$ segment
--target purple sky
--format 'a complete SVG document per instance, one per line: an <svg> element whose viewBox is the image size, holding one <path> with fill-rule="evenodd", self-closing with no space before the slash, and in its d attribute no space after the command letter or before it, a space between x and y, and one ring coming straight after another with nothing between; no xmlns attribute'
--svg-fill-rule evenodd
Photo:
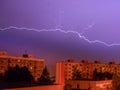
<svg viewBox="0 0 120 90"><path fill-rule="evenodd" d="M10 0L0 0L0 27L2 28L6 28L10 26L31 28L40 29L38 30L45 29L49 30L51 29L60 28L64 31L74 31L78 33L80 33L84 32L84 33L80 35L84 36L87 39L92 41L97 40L99 40L108 44L120 44L120 1L118 0L63 0ZM92 44L81 38L76 34L72 33L66 33L58 31L41 32L24 30L15 29L11 28L12 29L7 29L1 32L0 33L0 50L6 50L8 51L10 55L20 55L27 49L29 53L35 54L33 55L37 57L45 58L47 63L53 64L57 61L64 60L70 58L74 58L78 61L84 58L88 58L90 61L94 61L95 59L99 59L103 61L107 61L107 62L113 59L115 59L115 61L119 63L120 57L120 45L116 46L109 47L104 45L105 44L97 43L92 43Z"/></svg>

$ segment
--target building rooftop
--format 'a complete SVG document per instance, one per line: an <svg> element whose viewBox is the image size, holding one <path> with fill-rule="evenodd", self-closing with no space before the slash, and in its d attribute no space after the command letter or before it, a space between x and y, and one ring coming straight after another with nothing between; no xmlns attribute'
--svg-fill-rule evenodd
<svg viewBox="0 0 120 90"><path fill-rule="evenodd" d="M11 58L15 59L26 60L39 61L44 61L44 59L40 58L34 58L33 55L29 54L23 54L23 56L19 57L21 56L10 56L6 53L8 52L2 51L4 52L0 52L0 58Z"/></svg>
<svg viewBox="0 0 120 90"><path fill-rule="evenodd" d="M64 61L58 61L60 62L64 62L73 63L77 63L90 64L112 64L116 65L114 64L118 65L118 64L114 62L116 61L111 61L107 63L103 63L99 60L95 60L94 62L89 62L89 60L82 60L79 62L78 62L73 59L69 59Z"/></svg>

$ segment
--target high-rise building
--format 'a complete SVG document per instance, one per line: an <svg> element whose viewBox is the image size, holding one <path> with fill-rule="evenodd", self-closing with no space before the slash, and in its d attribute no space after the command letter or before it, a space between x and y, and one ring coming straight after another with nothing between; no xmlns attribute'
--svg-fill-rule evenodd
<svg viewBox="0 0 120 90"><path fill-rule="evenodd" d="M74 69L80 70L78 71L81 72L81 77L84 79L93 79L94 73L95 68L97 71L98 72L105 73L103 72L108 72L112 74L115 74L120 75L120 66L119 64L115 64L115 62L111 62L107 64L103 63L100 63L100 61L95 61L94 63L90 63L86 60L83 60L79 62L74 62L76 61L69 59L71 60L59 62L56 63L56 83L61 84L63 83L64 85L64 81L67 80L71 80L73 76Z"/></svg>
<svg viewBox="0 0 120 90"><path fill-rule="evenodd" d="M9 67L15 67L17 64L19 67L23 67L26 66L29 70L33 76L36 81L41 75L44 67L44 59L39 59L35 58L31 55L27 54L25 54L21 57L15 56L11 56L7 55L7 52L0 52L0 73L4 73L7 69L8 70Z"/></svg>

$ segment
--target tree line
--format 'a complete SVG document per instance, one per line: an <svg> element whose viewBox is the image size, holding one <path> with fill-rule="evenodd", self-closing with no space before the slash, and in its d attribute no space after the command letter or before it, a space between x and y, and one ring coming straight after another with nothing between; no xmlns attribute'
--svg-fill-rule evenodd
<svg viewBox="0 0 120 90"><path fill-rule="evenodd" d="M113 73L107 72L97 72L99 71L95 68L93 72L93 78L91 79L96 80L105 80L106 79L111 80L113 76ZM83 78L82 76L82 72L80 72L77 68L76 66L73 70L72 77L73 80L88 79L90 79L88 77L89 73L86 73L87 77L88 78Z"/></svg>
<svg viewBox="0 0 120 90"><path fill-rule="evenodd" d="M19 82L30 83L34 83L35 82L34 78L29 70L26 66L22 67L20 67L17 65L14 67L9 67L8 70L5 71L5 73L1 73L0 76L0 82L5 82L9 83L14 82ZM52 84L53 82L50 77L50 74L47 68L48 67L44 67L43 71L41 75L38 79L37 83L42 85L46 84L44 85L48 84Z"/></svg>

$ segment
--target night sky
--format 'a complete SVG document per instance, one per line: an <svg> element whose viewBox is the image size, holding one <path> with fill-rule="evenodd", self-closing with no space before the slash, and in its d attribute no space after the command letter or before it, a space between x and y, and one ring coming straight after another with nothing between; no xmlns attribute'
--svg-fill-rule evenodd
<svg viewBox="0 0 120 90"><path fill-rule="evenodd" d="M28 53L32 54L36 57L45 59L47 65L53 67L57 61L62 61L71 58L76 59L74 60L79 61L82 59L87 59L91 62L95 60L100 60L105 63L113 60L117 62L115 63L120 63L120 0L0 0L0 50L5 51L3 50L8 51L9 55L15 55L19 56L22 55L26 49Z"/></svg>

